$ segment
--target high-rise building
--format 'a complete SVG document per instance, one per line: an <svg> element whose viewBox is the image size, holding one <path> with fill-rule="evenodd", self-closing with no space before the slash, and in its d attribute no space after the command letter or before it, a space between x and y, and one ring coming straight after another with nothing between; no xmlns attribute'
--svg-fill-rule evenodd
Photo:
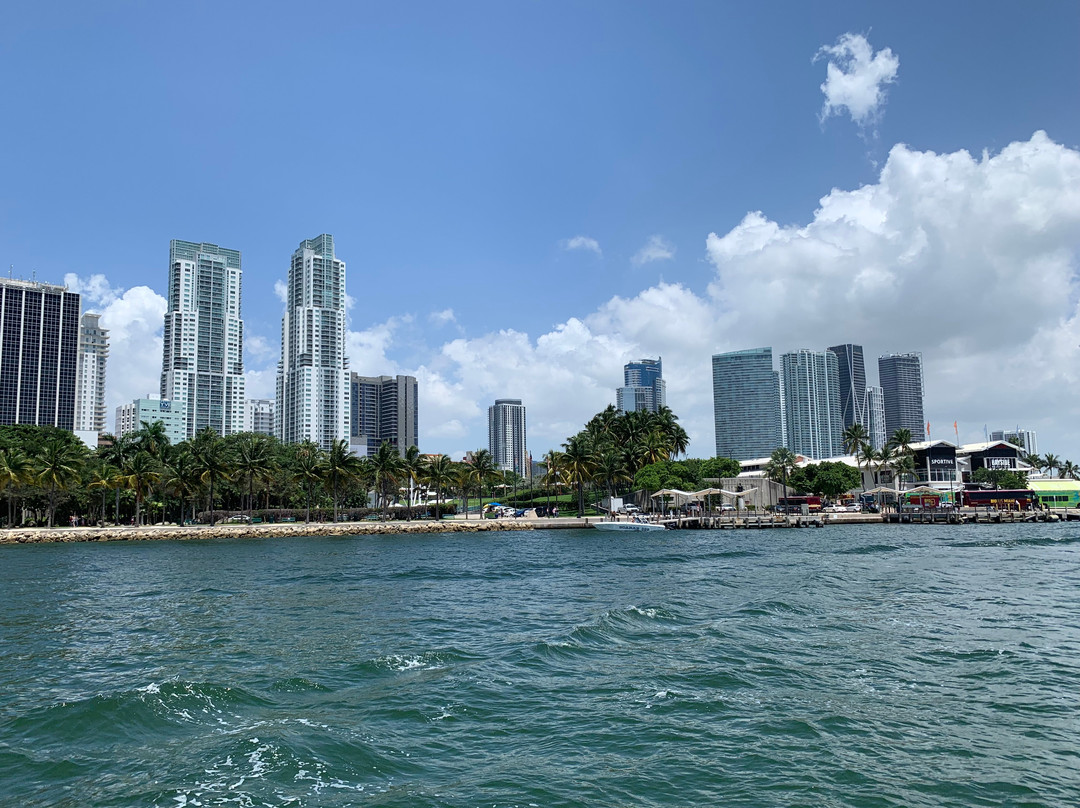
<svg viewBox="0 0 1080 808"><path fill-rule="evenodd" d="M350 441L359 453L373 454L383 442L389 442L403 457L409 446L418 446L418 385L415 377L402 375L368 377L352 373L350 388Z"/></svg>
<svg viewBox="0 0 1080 808"><path fill-rule="evenodd" d="M204 428L211 428L221 436L243 431L245 390L243 359L243 322L241 318L241 252L211 244L172 240L170 244L168 305L164 323L164 342L160 397L179 410L185 420L185 431L188 438Z"/></svg>
<svg viewBox="0 0 1080 808"><path fill-rule="evenodd" d="M100 314L88 313L82 315L80 323L78 366L76 388L75 431L105 432L106 427L105 382L108 353L108 331L100 326Z"/></svg>
<svg viewBox="0 0 1080 808"><path fill-rule="evenodd" d="M1022 448L1028 454L1038 454L1037 435L1035 430L1021 429L1017 427L1013 429L991 431L989 437L990 441L1003 441L1011 443Z"/></svg>
<svg viewBox="0 0 1080 808"><path fill-rule="evenodd" d="M803 349L782 355L781 359L784 393L784 413L788 448L797 454L819 459L837 456L843 453L842 438L843 427L840 415L839 372L836 354L828 350L818 352Z"/></svg>
<svg viewBox="0 0 1080 808"><path fill-rule="evenodd" d="M876 451L880 451L884 446L887 440L883 391L881 387L867 386L865 393L867 420L866 427L869 437L871 447Z"/></svg>
<svg viewBox="0 0 1080 808"><path fill-rule="evenodd" d="M337 441L349 438L349 374L346 353L346 264L335 256L333 236L324 233L316 238L303 241L293 255L288 276L286 311L282 321L282 346L277 381L277 434L284 443L311 441L327 450Z"/></svg>
<svg viewBox="0 0 1080 808"><path fill-rule="evenodd" d="M631 412L641 410L656 412L666 405L666 389L662 374L662 357L655 360L644 359L626 364L624 368L624 386L616 390L616 408L621 412Z"/></svg>
<svg viewBox="0 0 1080 808"><path fill-rule="evenodd" d="M247 398L245 406L245 422L244 431L267 435L274 435L275 423L275 399L259 399Z"/></svg>
<svg viewBox="0 0 1080 808"><path fill-rule="evenodd" d="M0 425L21 424L49 425L74 431L79 344L80 295L69 291L63 286L3 278L0 282Z"/></svg>
<svg viewBox="0 0 1080 808"><path fill-rule="evenodd" d="M520 399L498 399L488 410L489 442L489 450L498 468L515 472L523 478L528 476L531 472L526 444L526 410Z"/></svg>
<svg viewBox="0 0 1080 808"><path fill-rule="evenodd" d="M830 347L828 350L836 354L838 361L840 406L842 423L844 430L857 423L867 428L869 418L866 407L866 379L863 349L861 345L844 344Z"/></svg>
<svg viewBox="0 0 1080 808"><path fill-rule="evenodd" d="M773 370L772 348L757 348L713 355L712 364L716 457L728 457L740 461L766 457L783 444L779 373Z"/></svg>
<svg viewBox="0 0 1080 808"><path fill-rule="evenodd" d="M899 429L910 430L913 442L925 440L925 424L923 404L924 394L921 353L916 353L882 355L878 360L880 384L883 389L886 433L889 438Z"/></svg>
<svg viewBox="0 0 1080 808"><path fill-rule="evenodd" d="M186 439L186 419L181 408L175 407L173 402L148 396L117 407L115 411L115 436L119 438L127 434L141 429L143 423L150 424L162 422L165 433L171 444L175 445Z"/></svg>

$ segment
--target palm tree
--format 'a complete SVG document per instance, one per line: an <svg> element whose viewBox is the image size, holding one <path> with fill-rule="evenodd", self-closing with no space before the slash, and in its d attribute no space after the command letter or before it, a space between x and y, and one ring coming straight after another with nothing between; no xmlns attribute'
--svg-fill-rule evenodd
<svg viewBox="0 0 1080 808"><path fill-rule="evenodd" d="M628 483L633 481L621 458L611 447L601 453L595 458L596 476L604 485L609 497L616 497L618 483Z"/></svg>
<svg viewBox="0 0 1080 808"><path fill-rule="evenodd" d="M148 451L138 451L133 455L129 457L120 473L120 478L125 486L135 491L136 505L135 523L141 526L141 506L146 494L161 477L158 463Z"/></svg>
<svg viewBox="0 0 1080 808"><path fill-rule="evenodd" d="M906 476L916 476L916 471L915 464L913 455L909 453L897 453L893 458L891 465L897 484L897 501L899 504L899 493L902 489L903 478Z"/></svg>
<svg viewBox="0 0 1080 808"><path fill-rule="evenodd" d="M1035 453L1029 453L1022 456L1021 460L1037 471L1041 471L1044 467L1043 458L1039 455Z"/></svg>
<svg viewBox="0 0 1080 808"><path fill-rule="evenodd" d="M164 423L160 420L152 422L141 421L141 428L134 433L133 441L139 449L146 451L155 459L162 460L166 449L171 446Z"/></svg>
<svg viewBox="0 0 1080 808"><path fill-rule="evenodd" d="M1080 468L1070 460L1064 460L1060 466L1060 477L1063 478L1078 479L1076 474L1080 473Z"/></svg>
<svg viewBox="0 0 1080 808"><path fill-rule="evenodd" d="M194 500L201 486L201 473L187 443L180 443L170 455L165 465L164 472L165 487L179 498L180 504L180 525L184 523L185 507L188 500Z"/></svg>
<svg viewBox="0 0 1080 808"><path fill-rule="evenodd" d="M33 477L33 463L23 450L13 447L0 450L0 490L6 491L8 503L8 527L12 527L14 520L14 492L17 487L31 481Z"/></svg>
<svg viewBox="0 0 1080 808"><path fill-rule="evenodd" d="M423 469L423 479L426 486L436 488L436 519L441 519L441 512L440 507L443 490L451 486L454 480L454 465L449 456L441 454L433 458L430 458Z"/></svg>
<svg viewBox="0 0 1080 808"><path fill-rule="evenodd" d="M889 441L893 448L900 454L911 454L913 438L911 430L906 428L898 428L893 433Z"/></svg>
<svg viewBox="0 0 1080 808"><path fill-rule="evenodd" d="M686 452L689 444L689 437L683 428L677 424L677 416L666 406L662 406L655 414L653 420L655 426L667 440L669 451L669 456L677 456Z"/></svg>
<svg viewBox="0 0 1080 808"><path fill-rule="evenodd" d="M778 477L783 483L785 501L788 497L788 487L787 482L789 475L797 469L797 457L788 447L779 447L773 451L765 468L766 475L776 482Z"/></svg>
<svg viewBox="0 0 1080 808"><path fill-rule="evenodd" d="M1043 457L1042 466L1050 473L1050 477L1053 478L1055 471L1061 468L1061 461L1059 457L1053 454L1048 453Z"/></svg>
<svg viewBox="0 0 1080 808"><path fill-rule="evenodd" d="M484 486L489 483L495 478L499 471L494 459L488 450L480 449L474 452L470 464L473 480L477 484L480 501L480 512L482 517L484 504Z"/></svg>
<svg viewBox="0 0 1080 808"><path fill-rule="evenodd" d="M854 423L844 430L842 437L843 445L845 449L846 453L857 456L861 446L868 442L869 436L864 425L858 423Z"/></svg>
<svg viewBox="0 0 1080 808"><path fill-rule="evenodd" d="M115 492L114 515L114 524L119 524L120 490L123 486L119 477L119 470L124 466L126 461L136 450L136 445L133 438L133 433L129 433L118 438L114 438L106 433L103 437L106 441L112 441L99 450L100 455L112 468L117 470L112 483Z"/></svg>
<svg viewBox="0 0 1080 808"><path fill-rule="evenodd" d="M327 470L325 455L319 447L312 441L305 441L296 446L292 466L293 477L304 487L306 505L305 522L310 524L310 516L311 504L315 485L326 476Z"/></svg>
<svg viewBox="0 0 1080 808"><path fill-rule="evenodd" d="M423 475L425 463L417 447L413 445L408 447L402 460L402 465L405 477L409 485L407 520L411 522L412 495L414 487L418 487Z"/></svg>
<svg viewBox="0 0 1080 808"><path fill-rule="evenodd" d="M369 468L372 474L377 495L381 501L384 519L388 518L391 495L395 493L399 484L405 473L402 459L396 448L385 440L372 456L368 458Z"/></svg>
<svg viewBox="0 0 1080 808"><path fill-rule="evenodd" d="M49 506L48 527L52 528L54 524L57 492L64 489L74 480L78 479L84 460L85 452L66 439L56 435L47 440L36 459L37 472L36 477L37 483L49 489Z"/></svg>
<svg viewBox="0 0 1080 808"><path fill-rule="evenodd" d="M209 487L210 526L215 525L214 496L214 483L231 479L232 461L225 444L212 428L207 427L197 432L190 444L190 450L196 467L200 473L200 480Z"/></svg>
<svg viewBox="0 0 1080 808"><path fill-rule="evenodd" d="M468 500L469 492L472 480L472 467L466 463L454 464L454 481L462 496L463 509L466 520L468 518Z"/></svg>
<svg viewBox="0 0 1080 808"><path fill-rule="evenodd" d="M659 430L655 430L646 434L640 443L639 468L670 459L671 445L667 437Z"/></svg>
<svg viewBox="0 0 1080 808"><path fill-rule="evenodd" d="M270 441L266 436L253 433L248 433L240 436L236 446L236 452L233 464L236 472L240 473L247 481L247 507L249 519L253 516L253 495L254 483L256 479L267 479L273 471L275 464L274 452Z"/></svg>
<svg viewBox="0 0 1080 808"><path fill-rule="evenodd" d="M873 466L877 459L877 453L870 443L864 442L859 447L856 454L856 459L861 469L864 465L868 471L873 471ZM875 488L877 485L876 472L875 474ZM865 483L862 488L865 492Z"/></svg>
<svg viewBox="0 0 1080 808"><path fill-rule="evenodd" d="M547 504L549 514L551 511L551 489L554 488L558 497L558 487L562 482L561 478L563 457L561 453L554 450L549 450L545 455L543 459L543 464L545 468L545 473L541 481L548 492L548 500Z"/></svg>
<svg viewBox="0 0 1080 808"><path fill-rule="evenodd" d="M339 511L339 482L358 478L362 473L364 465L360 458L351 452L348 443L345 439L339 439L332 444L330 450L325 457L325 468L332 484L332 493L334 509L334 522L338 523Z"/></svg>
<svg viewBox="0 0 1080 808"><path fill-rule="evenodd" d="M593 478L595 463L592 452L592 448L584 435L575 435L563 444L564 450L562 454L562 468L565 481L576 486L578 494L578 515L584 517L584 485Z"/></svg>

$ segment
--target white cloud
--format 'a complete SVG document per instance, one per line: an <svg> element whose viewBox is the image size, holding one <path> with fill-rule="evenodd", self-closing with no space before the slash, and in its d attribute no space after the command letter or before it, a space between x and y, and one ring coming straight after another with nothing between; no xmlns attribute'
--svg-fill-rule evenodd
<svg viewBox="0 0 1080 808"><path fill-rule="evenodd" d="M81 294L83 302L83 311L89 311L97 307L106 306L115 301L122 293L122 289L111 287L104 274L94 274L85 278L81 277L74 273L67 273L64 277L64 284L70 291Z"/></svg>
<svg viewBox="0 0 1080 808"><path fill-rule="evenodd" d="M145 285L128 289L108 303L102 311L101 326L109 330L109 358L106 371L107 430L114 429L113 414L115 407L151 393L156 395L159 390L163 348L162 335L164 316L167 306L167 300Z"/></svg>
<svg viewBox="0 0 1080 808"><path fill-rule="evenodd" d="M428 317L429 322L437 326L441 326L457 322L453 308L448 308L443 310L435 312L431 312Z"/></svg>
<svg viewBox="0 0 1080 808"><path fill-rule="evenodd" d="M274 281L274 292L283 305L288 303L288 293L287 284L281 278Z"/></svg>
<svg viewBox="0 0 1080 808"><path fill-rule="evenodd" d="M279 347L271 344L266 338L259 335L246 334L244 341L244 347L245 359L251 358L260 363L270 359L277 359L279 352Z"/></svg>
<svg viewBox="0 0 1080 808"><path fill-rule="evenodd" d="M673 259L677 249L660 235L652 235L646 244L639 249L631 259L631 263L635 266L641 266L652 261L667 260Z"/></svg>
<svg viewBox="0 0 1080 808"><path fill-rule="evenodd" d="M827 76L820 88L825 97L820 116L822 121L832 115L838 115L846 111L855 123L862 127L872 125L878 118L885 100L887 85L895 82L899 66L899 58L887 47L875 53L866 38L860 34L844 33L833 46L822 46L813 59L827 58Z"/></svg>
<svg viewBox="0 0 1080 808"><path fill-rule="evenodd" d="M662 355L669 402L692 437L691 453L707 457L713 450L711 354L769 344L777 354L800 347L818 348L849 341L864 345L871 379L876 377L874 357L889 351L922 351L926 370L926 413L937 437L945 437L957 419L963 441L979 439L984 424L1029 426L1038 430L1044 450L1080 458L1080 288L1076 279L1080 246L1080 152L1056 144L1040 131L1029 140L1011 144L996 155L942 154L894 146L875 184L827 193L805 225L782 226L761 212L752 212L728 232L708 234L705 251L717 274L706 290L694 290L680 283L661 283L630 297L615 297L587 316L571 318L538 336L507 330L447 342L421 367L421 439L425 450L472 448L486 440L486 407L497 397L522 397L528 409L530 450L537 456L580 428L587 418L614 400L623 362ZM394 332L377 326L379 356L394 356Z"/></svg>
<svg viewBox="0 0 1080 808"><path fill-rule="evenodd" d="M579 235L561 242L562 248L567 251L578 250L584 250L593 252L598 256L603 255L600 246L597 240L583 235Z"/></svg>

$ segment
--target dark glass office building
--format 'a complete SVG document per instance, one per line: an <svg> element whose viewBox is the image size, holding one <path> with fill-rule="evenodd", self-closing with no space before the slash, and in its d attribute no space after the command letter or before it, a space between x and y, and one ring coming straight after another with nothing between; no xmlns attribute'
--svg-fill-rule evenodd
<svg viewBox="0 0 1080 808"><path fill-rule="evenodd" d="M857 423L865 427L869 433L869 414L866 400L867 390L863 349L861 345L844 344L827 348L837 356L838 363L840 408L843 430Z"/></svg>
<svg viewBox="0 0 1080 808"><path fill-rule="evenodd" d="M74 428L80 321L80 295L67 291L65 287L3 278L0 282L0 424L50 425L69 430Z"/></svg>
<svg viewBox="0 0 1080 808"><path fill-rule="evenodd" d="M890 438L897 429L909 429L914 441L925 440L925 424L923 402L924 393L921 354L916 353L882 355L878 360L880 384L883 391L886 433Z"/></svg>

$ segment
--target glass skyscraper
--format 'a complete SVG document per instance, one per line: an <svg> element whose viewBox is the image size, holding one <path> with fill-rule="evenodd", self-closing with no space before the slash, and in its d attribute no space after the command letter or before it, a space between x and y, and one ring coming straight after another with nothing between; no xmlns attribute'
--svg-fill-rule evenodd
<svg viewBox="0 0 1080 808"><path fill-rule="evenodd" d="M349 374L346 353L346 264L335 256L333 236L325 234L303 241L293 254L288 275L286 310L282 320L282 346L277 378L276 433L285 444L311 441L327 451L338 440L349 438Z"/></svg>
<svg viewBox="0 0 1080 808"><path fill-rule="evenodd" d="M712 355L715 437L716 457L728 457L739 461L767 457L782 444L781 402L779 374L773 370L772 348L759 348Z"/></svg>
<svg viewBox="0 0 1080 808"><path fill-rule="evenodd" d="M666 405L666 389L662 374L662 357L656 360L644 359L624 365L624 386L616 390L616 409L622 412L631 412L642 410L657 412Z"/></svg>
<svg viewBox="0 0 1080 808"><path fill-rule="evenodd" d="M489 450L498 468L513 471L522 477L527 477L530 473L526 443L526 410L520 399L499 399L488 410L489 436Z"/></svg>
<svg viewBox="0 0 1080 808"><path fill-rule="evenodd" d="M883 392L886 434L891 437L897 429L909 429L914 441L925 440L925 424L923 404L924 394L921 353L916 353L882 355L878 360L880 384Z"/></svg>
<svg viewBox="0 0 1080 808"><path fill-rule="evenodd" d="M843 427L840 412L839 370L837 356L830 350L818 352L803 349L782 355L781 359L784 394L784 411L787 445L794 453L817 459L823 459L843 454L842 437Z"/></svg>
<svg viewBox="0 0 1080 808"><path fill-rule="evenodd" d="M405 375L368 377L352 373L350 396L350 443L357 447L353 450L359 454L372 455L383 442L389 442L403 457L410 446L418 446L418 385L415 377Z"/></svg>
<svg viewBox="0 0 1080 808"><path fill-rule="evenodd" d="M222 436L240 432L244 429L245 401L245 383L243 363L243 323L241 317L241 252L211 244L172 240L170 244L168 306L164 321L163 360L160 388L161 399L170 401L183 414L186 434L189 438L207 426Z"/></svg>
<svg viewBox="0 0 1080 808"><path fill-rule="evenodd" d="M869 418L866 401L866 378L863 349L861 345L844 344L830 347L828 350L836 354L838 362L840 407L842 423L844 430L856 423L868 428Z"/></svg>
<svg viewBox="0 0 1080 808"><path fill-rule="evenodd" d="M68 430L74 430L75 418L81 298L79 294L67 291L66 287L30 281L3 279L0 283L0 424L9 425L18 424L49 425Z"/></svg>

